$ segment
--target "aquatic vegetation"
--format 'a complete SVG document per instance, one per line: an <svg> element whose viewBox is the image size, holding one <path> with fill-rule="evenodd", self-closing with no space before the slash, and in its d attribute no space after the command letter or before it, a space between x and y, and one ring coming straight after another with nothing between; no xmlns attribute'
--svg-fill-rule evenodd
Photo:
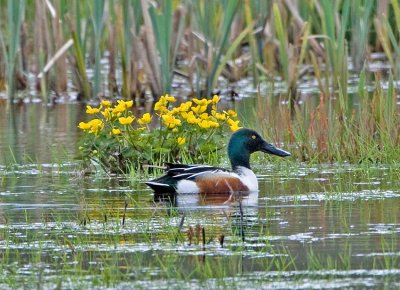
<svg viewBox="0 0 400 290"><path fill-rule="evenodd" d="M59 96L69 90L76 92L80 99L86 100L103 96L121 96L126 100L143 96L149 91L156 97L164 93L174 93L174 79L190 88L189 94L210 96L212 91L225 87L226 83L250 77L254 86L283 80L286 90L284 97L291 102L298 98L297 84L304 76L314 77L321 91L328 96L335 92L331 88L345 93L353 70L358 72L365 66L369 67L378 56L388 63L393 74L398 77L399 62L395 55L399 53L399 37L400 9L397 1L328 1L324 0L291 2L219 0L213 1L163 1L135 0L85 1L70 2L63 0L53 1L1 1L4 28L0 33L0 45L4 56L0 66L0 90L9 89L8 99L12 100L15 87L22 88L30 85L46 103L48 93L56 92ZM21 85L25 75L34 74L32 84ZM67 76L72 76L71 82L67 82ZM21 51L20 57L16 57L17 51Z"/></svg>
<svg viewBox="0 0 400 290"><path fill-rule="evenodd" d="M99 107L86 106L86 113L94 118L86 122L80 122L78 127L85 132L80 147L81 155L87 160L92 159L100 162L105 169L113 171L126 171L130 165L137 168L141 165L161 165L165 162L172 161L186 160L190 162L199 162L219 159L218 150L223 148L225 140L229 131L237 131L240 127L236 112L232 110L225 111L217 109L220 98L216 95L211 99L195 99L176 105L175 96L163 95L154 105L154 113L145 113L139 117L132 114L133 101L118 100L114 106L107 100L102 101Z"/></svg>
<svg viewBox="0 0 400 290"><path fill-rule="evenodd" d="M241 108L236 109L248 116L254 116L245 119L257 130L261 132L263 136L277 144L284 143L298 160L314 163L336 162L341 163L396 163L400 161L400 133L398 129L400 125L400 117L397 97L395 92L396 82L391 74L385 85L378 81L371 87L366 80L366 73L364 69L360 74L358 85L351 90L358 90L357 94L343 93L340 89L333 100L330 94L321 93L318 98L312 98L306 97L301 99L301 104L292 106L283 105L272 95L260 92L256 101L244 101Z"/></svg>

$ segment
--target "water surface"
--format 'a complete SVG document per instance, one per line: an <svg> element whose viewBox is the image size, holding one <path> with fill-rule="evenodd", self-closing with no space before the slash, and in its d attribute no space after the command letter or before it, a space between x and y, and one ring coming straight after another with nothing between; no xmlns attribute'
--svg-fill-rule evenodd
<svg viewBox="0 0 400 290"><path fill-rule="evenodd" d="M400 187L399 183L400 167L378 164L309 166L288 160L274 165L262 161L254 168L259 178L261 192L235 198L225 195L203 196L194 195L172 196L155 196L142 182L144 178L130 179L125 176L109 176L102 174L84 174L76 157L79 134L76 125L83 115L82 106L70 104L47 110L40 105L31 105L17 109L11 119L2 111L0 153L0 288L58 288L62 289L81 288L143 288L147 289L184 288L239 288L294 289L325 288L337 289L400 288Z"/></svg>

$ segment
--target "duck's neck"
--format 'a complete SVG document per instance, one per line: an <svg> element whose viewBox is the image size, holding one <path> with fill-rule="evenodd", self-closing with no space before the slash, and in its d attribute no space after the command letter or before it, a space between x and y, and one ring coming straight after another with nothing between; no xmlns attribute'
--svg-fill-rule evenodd
<svg viewBox="0 0 400 290"><path fill-rule="evenodd" d="M236 152L238 151L234 149L236 148L228 148L231 150L228 150L228 154L231 164L233 170L240 166L245 167L249 169L251 169L250 166L250 152L246 151L248 150L243 150L240 152Z"/></svg>

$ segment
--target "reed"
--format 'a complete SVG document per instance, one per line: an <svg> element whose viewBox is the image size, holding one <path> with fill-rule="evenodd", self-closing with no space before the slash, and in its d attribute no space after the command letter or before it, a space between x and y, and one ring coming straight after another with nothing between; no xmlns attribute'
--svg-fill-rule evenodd
<svg viewBox="0 0 400 290"><path fill-rule="evenodd" d="M104 25L104 21L103 17L104 17L105 0L97 0L91 3L92 5L88 4L90 8L94 34L94 46L95 56L94 79L93 94L96 98L100 93L101 77L101 44L102 36Z"/></svg>
<svg viewBox="0 0 400 290"><path fill-rule="evenodd" d="M149 7L149 12L154 31L154 34L160 59L161 87L164 93L171 93L171 89L173 77L173 71L178 49L182 35L184 20L178 9L176 15L174 18L173 1L171 0L165 0L159 9L162 13L158 12L154 6Z"/></svg>
<svg viewBox="0 0 400 290"><path fill-rule="evenodd" d="M202 53L201 53L206 64L206 74L205 89L207 97L211 94L212 89L216 86L216 79L220 76L216 73L221 71L220 65L220 61L226 51L232 24L236 13L239 7L239 1L235 0L231 1L222 0L213 2L203 1L195 1L192 5L192 11L196 24L196 33L201 41L203 46Z"/></svg>
<svg viewBox="0 0 400 290"><path fill-rule="evenodd" d="M332 91L340 89L346 98L349 69L361 70L372 52L384 52L395 76L399 73L399 62L397 56L400 52L399 37L400 9L397 1L378 2L357 0L332 1L322 0L297 2L289 1L229 1L225 0L207 1L163 1L137 0L81 1L69 2L64 0L27 2L29 9L25 9L25 0L0 2L1 8L6 8L8 21L1 33L1 44L3 52L4 82L9 90L10 100L19 81L15 76L17 71L21 70L21 76L33 72L37 74L72 37L74 46L55 61L55 68L42 81L42 89L60 93L67 89L67 73L71 72L78 92L87 100L105 92L101 72L101 61L104 52L108 52L109 70L108 75L110 95L121 95L126 99L142 96L149 90L155 98L165 93L171 93L174 76L178 75L192 90L191 95L208 95L223 84L238 80L245 76L251 75L255 87L265 79L270 83L278 74L288 87L287 95L292 104L296 102L297 83L305 74L316 77L323 94L329 96ZM93 70L93 77L87 74L88 69ZM20 62L18 55L20 49L22 53ZM29 51L35 51L36 59Z"/></svg>
<svg viewBox="0 0 400 290"><path fill-rule="evenodd" d="M374 5L374 1L368 1L364 2L360 0L352 1L351 2L350 14L351 18L351 40L349 41L350 47L350 52L352 60L355 70L360 71L364 64L369 42L368 37L371 27L371 16L373 12Z"/></svg>
<svg viewBox="0 0 400 290"><path fill-rule="evenodd" d="M3 54L5 61L7 85L7 94L9 103L11 103L14 99L15 92L16 88L16 75L18 68L18 52L20 44L20 38L21 26L23 21L25 10L25 0L8 0L7 3L7 34L5 35L0 31L0 38L2 46Z"/></svg>
<svg viewBox="0 0 400 290"><path fill-rule="evenodd" d="M257 119L262 119L267 126L261 126L260 130L264 131L264 134L278 143L282 142L297 149L292 150L298 159L310 162L329 162L372 163L377 162L390 163L399 161L395 156L399 153L398 146L400 138L399 132L400 120L394 91L395 84L393 76L389 76L388 89L383 90L379 80L377 80L373 91L368 93L365 80L365 69L360 73L359 96L343 94L343 90L339 89L334 100L323 94L320 95L319 101L316 105L311 102L306 102L300 107L296 107L296 114L292 115L290 108L280 105L278 110L274 109L268 109L269 107L276 108L276 104L266 104L264 109L257 112ZM263 97L259 98L262 103Z"/></svg>

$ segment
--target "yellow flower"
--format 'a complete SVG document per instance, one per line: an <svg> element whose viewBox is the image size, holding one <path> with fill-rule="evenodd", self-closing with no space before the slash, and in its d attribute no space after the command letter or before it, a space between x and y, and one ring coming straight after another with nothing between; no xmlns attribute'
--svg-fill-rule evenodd
<svg viewBox="0 0 400 290"><path fill-rule="evenodd" d="M215 114L215 118L218 120L224 121L225 119L226 121L226 115L224 113L220 113L216 112Z"/></svg>
<svg viewBox="0 0 400 290"><path fill-rule="evenodd" d="M204 98L200 100L196 98L195 99L194 97L193 102L200 106L208 106L208 104L209 104L213 101L209 100L208 100Z"/></svg>
<svg viewBox="0 0 400 290"><path fill-rule="evenodd" d="M162 115L162 118L167 128L173 129L175 127L180 125L181 124L181 120L178 119L171 115Z"/></svg>
<svg viewBox="0 0 400 290"><path fill-rule="evenodd" d="M125 101L127 102L123 101L119 101L125 105L126 109L131 108L133 105L133 100L129 101Z"/></svg>
<svg viewBox="0 0 400 290"><path fill-rule="evenodd" d="M105 118L107 121L111 119L112 116L111 111L113 109L109 108L106 108L105 110L100 113L105 117Z"/></svg>
<svg viewBox="0 0 400 290"><path fill-rule="evenodd" d="M181 112L181 116L185 119L187 119L189 115L189 113L187 112L183 112L185 111ZM192 112L191 112L192 114L194 113Z"/></svg>
<svg viewBox="0 0 400 290"><path fill-rule="evenodd" d="M133 100L129 101L118 100L117 103L116 107L115 105L112 111L113 115L118 115L116 114L121 113L125 111L133 106Z"/></svg>
<svg viewBox="0 0 400 290"><path fill-rule="evenodd" d="M207 105L198 105L195 107L191 107L191 110L196 113L199 114L200 114L206 111L207 109Z"/></svg>
<svg viewBox="0 0 400 290"><path fill-rule="evenodd" d="M214 95L212 99L212 103L214 104L218 103L220 99L218 95Z"/></svg>
<svg viewBox="0 0 400 290"><path fill-rule="evenodd" d="M200 128L207 129L211 127L210 121L206 120L202 120L202 121L198 123L198 125Z"/></svg>
<svg viewBox="0 0 400 290"><path fill-rule="evenodd" d="M80 122L78 126L79 128L83 130L87 130L91 128L91 124L89 123L84 122Z"/></svg>
<svg viewBox="0 0 400 290"><path fill-rule="evenodd" d="M224 112L231 117L237 117L237 113L233 110L229 110L226 112L225 110Z"/></svg>
<svg viewBox="0 0 400 290"><path fill-rule="evenodd" d="M214 128L218 128L220 126L218 122L213 121L209 121L209 123L210 127Z"/></svg>
<svg viewBox="0 0 400 290"><path fill-rule="evenodd" d="M112 134L117 135L121 134L121 130L117 128L113 128L112 130Z"/></svg>
<svg viewBox="0 0 400 290"><path fill-rule="evenodd" d="M202 113L200 116L200 118L204 120L208 119L209 116L208 113Z"/></svg>
<svg viewBox="0 0 400 290"><path fill-rule="evenodd" d="M167 93L167 95L165 95L165 100L168 102L175 102L176 101L175 97L171 96L170 97Z"/></svg>
<svg viewBox="0 0 400 290"><path fill-rule="evenodd" d="M104 107L111 107L111 102L107 100L102 100L101 105Z"/></svg>
<svg viewBox="0 0 400 290"><path fill-rule="evenodd" d="M119 104L115 106L114 107L112 110L112 114L114 115L118 115L120 113L124 112L126 109L124 105Z"/></svg>
<svg viewBox="0 0 400 290"><path fill-rule="evenodd" d="M164 97L162 97L159 99L160 100L156 102L154 106L154 110L156 111L160 111L162 112L166 110L167 101L166 101Z"/></svg>
<svg viewBox="0 0 400 290"><path fill-rule="evenodd" d="M184 145L186 142L186 138L184 137L178 137L177 140L178 145Z"/></svg>
<svg viewBox="0 0 400 290"><path fill-rule="evenodd" d="M239 125L239 120L235 121L234 120L229 118L227 121L230 126L231 131L234 132L241 128Z"/></svg>
<svg viewBox="0 0 400 290"><path fill-rule="evenodd" d="M132 123L134 121L134 117L130 116L126 117L121 117L118 119L120 123L120 124L124 125L128 125Z"/></svg>
<svg viewBox="0 0 400 290"><path fill-rule="evenodd" d="M192 102L191 101L187 101L187 102L181 104L179 108L180 110L180 112L187 112L190 108L192 106Z"/></svg>
<svg viewBox="0 0 400 290"><path fill-rule="evenodd" d="M190 112L191 114L188 114L188 117L186 119L189 124L196 124L200 122L202 120L198 118L197 119L194 115L193 116L193 112Z"/></svg>
<svg viewBox="0 0 400 290"><path fill-rule="evenodd" d="M139 124L144 125L150 123L152 120L152 115L151 117L150 113L145 113L144 115L143 113L142 119L141 117L138 121Z"/></svg>
<svg viewBox="0 0 400 290"><path fill-rule="evenodd" d="M173 108L170 112L170 114L176 114L180 112L180 107L175 107L177 108Z"/></svg>
<svg viewBox="0 0 400 290"><path fill-rule="evenodd" d="M90 130L89 133L96 133L101 130L104 126L103 121L99 119L93 119L86 123L84 122L80 122L78 126L80 128L78 129L86 130Z"/></svg>
<svg viewBox="0 0 400 290"><path fill-rule="evenodd" d="M104 124L102 120L100 119L94 119L88 122L89 125L90 123L90 131L88 132L92 133L96 133L100 131L104 126Z"/></svg>
<svg viewBox="0 0 400 290"><path fill-rule="evenodd" d="M86 105L86 113L89 114L95 114L99 113L101 109L100 107L98 108L92 108L92 107L88 105L87 107Z"/></svg>

